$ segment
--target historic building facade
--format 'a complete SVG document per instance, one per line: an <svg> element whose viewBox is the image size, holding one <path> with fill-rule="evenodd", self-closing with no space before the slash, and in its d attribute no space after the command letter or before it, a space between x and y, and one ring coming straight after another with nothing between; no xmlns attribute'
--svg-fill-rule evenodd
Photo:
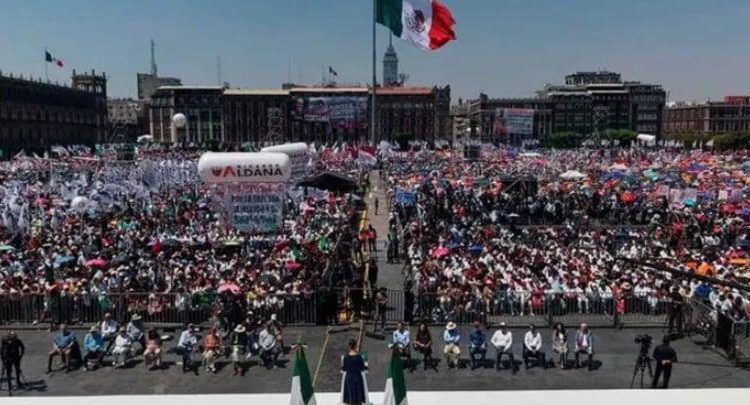
<svg viewBox="0 0 750 405"><path fill-rule="evenodd" d="M138 136L149 133L148 116L146 102L142 100L136 100L128 98L107 99L108 122L109 126L108 133L106 137L106 142L134 142Z"/></svg>
<svg viewBox="0 0 750 405"><path fill-rule="evenodd" d="M3 151L3 158L11 156L20 150L43 152L53 145L94 144L105 139L107 122L106 76L92 71L88 73L73 73L71 85L59 85L0 73L0 147Z"/></svg>
<svg viewBox="0 0 750 405"><path fill-rule="evenodd" d="M750 132L750 96L727 96L721 101L712 101L701 104L691 104L679 103L669 106L665 112L664 131L666 135L681 133L715 134L739 132Z"/></svg>
<svg viewBox="0 0 750 405"><path fill-rule="evenodd" d="M275 143L287 141L350 142L364 141L369 139L371 93L369 87L314 87L287 85L280 89L265 90L249 89L227 89L220 87L169 86L160 88L153 96L150 111L152 133L156 142L170 142L170 118L179 111L187 116L189 130L185 134L189 142L202 143L214 139L226 144L259 143ZM376 140L393 140L396 136L404 135L417 139L430 141L450 136L450 87L417 87L397 86L377 88L376 97ZM213 135L203 130L193 129L199 113L201 124L217 125L221 119L221 127L214 128ZM202 104L206 96L212 104Z"/></svg>
<svg viewBox="0 0 750 405"><path fill-rule="evenodd" d="M505 109L534 109L533 131L531 135L525 134L523 138L541 139L552 134L562 132L574 132L585 135L601 133L607 129L628 129L661 137L666 93L660 85L648 84L631 81L623 81L619 73L609 72L578 72L567 76L563 85L547 85L537 92L537 97L520 99L491 99L482 93L478 99L469 102L470 125L472 136L488 141L495 140L508 141L507 137L502 139L496 130L497 116Z"/></svg>

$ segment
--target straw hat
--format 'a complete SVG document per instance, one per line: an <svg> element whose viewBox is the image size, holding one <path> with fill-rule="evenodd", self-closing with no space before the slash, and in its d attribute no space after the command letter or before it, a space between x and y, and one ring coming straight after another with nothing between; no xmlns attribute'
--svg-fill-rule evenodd
<svg viewBox="0 0 750 405"><path fill-rule="evenodd" d="M446 326L446 330L452 330L456 329L457 325L453 322L449 322Z"/></svg>
<svg viewBox="0 0 750 405"><path fill-rule="evenodd" d="M245 326L244 326L241 324L240 324L236 326L234 330L235 333L244 333L246 330Z"/></svg>

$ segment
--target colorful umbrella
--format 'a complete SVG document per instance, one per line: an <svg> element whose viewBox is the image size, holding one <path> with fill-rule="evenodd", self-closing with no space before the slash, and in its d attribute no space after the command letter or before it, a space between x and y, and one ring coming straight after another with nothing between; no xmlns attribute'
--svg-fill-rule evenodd
<svg viewBox="0 0 750 405"><path fill-rule="evenodd" d="M231 282L223 284L216 290L220 294L225 292L229 292L233 294L237 295L241 294L241 290L239 286L234 283Z"/></svg>
<svg viewBox="0 0 750 405"><path fill-rule="evenodd" d="M16 250L15 249L13 246L9 245L3 245L1 246L0 247L0 252L4 252Z"/></svg>
<svg viewBox="0 0 750 405"><path fill-rule="evenodd" d="M102 258L96 258L88 260L85 264L86 266L91 267L103 267L107 264L106 263Z"/></svg>
<svg viewBox="0 0 750 405"><path fill-rule="evenodd" d="M285 263L285 268L289 270L296 270L302 267L302 264L298 262L294 261L289 261Z"/></svg>
<svg viewBox="0 0 750 405"><path fill-rule="evenodd" d="M434 249L433 248L432 254L434 257L441 258L449 254L450 250L444 247L438 247Z"/></svg>

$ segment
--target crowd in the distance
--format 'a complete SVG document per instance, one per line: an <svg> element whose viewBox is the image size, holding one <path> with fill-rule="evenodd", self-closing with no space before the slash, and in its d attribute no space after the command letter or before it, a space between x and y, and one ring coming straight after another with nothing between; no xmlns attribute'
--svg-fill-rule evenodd
<svg viewBox="0 0 750 405"><path fill-rule="evenodd" d="M382 174L387 180L392 198L388 242L389 257L407 257L408 274L420 296L419 316L439 322L482 318L492 314L545 314L550 311L571 312L624 313L628 312L663 313L671 301L693 298L738 320L750 318L747 292L721 284L687 279L637 263L640 259L661 262L677 270L747 285L749 279L747 250L750 246L747 223L750 218L750 159L746 152L729 153L667 150L588 150L528 153L500 149L486 152L478 161L468 161L454 151L427 151L396 154L388 159Z"/></svg>

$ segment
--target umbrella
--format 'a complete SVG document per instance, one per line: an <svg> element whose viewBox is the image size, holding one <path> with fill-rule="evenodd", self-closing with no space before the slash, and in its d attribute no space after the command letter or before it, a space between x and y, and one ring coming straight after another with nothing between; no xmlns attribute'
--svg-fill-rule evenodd
<svg viewBox="0 0 750 405"><path fill-rule="evenodd" d="M177 247L181 244L180 243L178 240L174 239L168 239L160 243L162 246L167 247Z"/></svg>
<svg viewBox="0 0 750 405"><path fill-rule="evenodd" d="M1 246L0 247L0 252L4 252L16 250L15 249L13 246L9 245L3 245Z"/></svg>
<svg viewBox="0 0 750 405"><path fill-rule="evenodd" d="M692 198L685 198L682 202L684 206L689 207L695 206L696 202L696 199Z"/></svg>
<svg viewBox="0 0 750 405"><path fill-rule="evenodd" d="M631 203L635 201L635 195L634 193L630 191L626 191L621 195L621 199L622 201L627 203Z"/></svg>
<svg viewBox="0 0 750 405"><path fill-rule="evenodd" d="M734 258L729 261L730 264L739 265L745 265L750 264L750 259L744 258Z"/></svg>
<svg viewBox="0 0 750 405"><path fill-rule="evenodd" d="M480 245L471 245L468 250L472 253L480 253L482 250L482 246Z"/></svg>
<svg viewBox="0 0 750 405"><path fill-rule="evenodd" d="M572 170L568 170L560 175L561 178L567 180L581 179L586 177L584 174L578 171Z"/></svg>
<svg viewBox="0 0 750 405"><path fill-rule="evenodd" d="M241 246L243 242L237 239L232 239L224 242L224 246L230 247L234 247Z"/></svg>
<svg viewBox="0 0 750 405"><path fill-rule="evenodd" d="M301 263L294 261L289 261L285 263L285 268L289 270L296 270L303 266L301 264Z"/></svg>
<svg viewBox="0 0 750 405"><path fill-rule="evenodd" d="M75 257L71 256L58 256L55 260L53 264L53 267L58 267L66 265L75 261L76 259Z"/></svg>
<svg viewBox="0 0 750 405"><path fill-rule="evenodd" d="M228 291L232 293L233 294L238 295L242 292L240 288L237 284L230 282L231 283L227 283L220 285L217 291L220 294Z"/></svg>
<svg viewBox="0 0 750 405"><path fill-rule="evenodd" d="M629 168L625 165L621 163L616 163L618 164L614 164L609 167L610 170L623 171L627 171L628 169Z"/></svg>
<svg viewBox="0 0 750 405"><path fill-rule="evenodd" d="M103 267L107 264L106 263L102 258L96 258L88 260L85 264L86 266L91 267Z"/></svg>
<svg viewBox="0 0 750 405"><path fill-rule="evenodd" d="M433 248L432 255L435 257L440 258L445 256L449 254L450 250L444 247L439 247L434 249Z"/></svg>
<svg viewBox="0 0 750 405"><path fill-rule="evenodd" d="M658 174L655 170L649 169L645 171L644 170L643 175L650 180L654 181L654 180L658 179L659 175Z"/></svg>

